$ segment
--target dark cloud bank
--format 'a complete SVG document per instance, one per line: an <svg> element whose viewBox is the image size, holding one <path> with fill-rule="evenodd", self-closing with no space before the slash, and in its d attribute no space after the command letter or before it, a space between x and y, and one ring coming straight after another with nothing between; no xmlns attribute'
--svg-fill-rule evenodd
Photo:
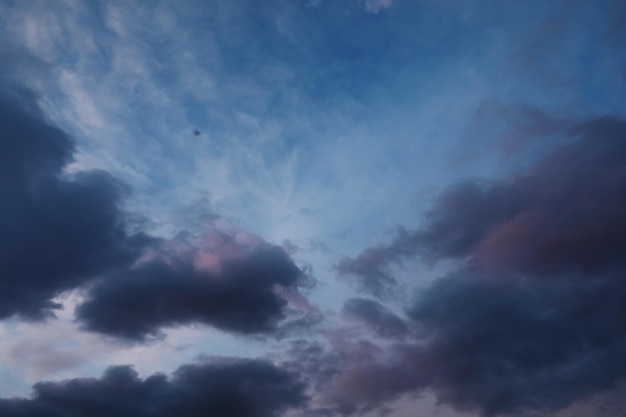
<svg viewBox="0 0 626 417"><path fill-rule="evenodd" d="M0 319L16 315L33 319L48 317L58 306L51 300L64 291L89 284L88 300L77 308L77 319L89 330L136 341L159 335L162 327L198 323L209 324L221 329L244 334L269 333L275 330L278 322L286 316L287 303L285 293L297 291L297 287L304 282L305 275L281 248L246 234L205 233L197 238L179 238L168 242L142 234L128 234L128 216L122 207L126 191L124 185L106 172L91 171L70 175L63 171L75 153L73 143L66 134L48 123L36 106L34 96L18 89L2 88L0 102Z"/></svg>
<svg viewBox="0 0 626 417"><path fill-rule="evenodd" d="M169 378L158 373L142 380L130 366L110 367L100 379L92 378L80 378L57 382L42 382L35 385L31 399L0 399L0 415L12 417L93 417L107 416L124 417L187 417L210 416L251 417L271 417L280 415L285 409L304 406L306 400L302 384L291 375L268 362L253 360L234 360L207 364L183 365Z"/></svg>
<svg viewBox="0 0 626 417"><path fill-rule="evenodd" d="M142 233L130 234L128 216L122 207L127 191L124 185L106 172L92 171L70 174L63 171L74 154L73 143L65 133L47 122L36 104L36 97L27 91L0 85L0 320L14 316L38 320L50 318L59 306L51 300L66 290L84 288L87 292L87 300L76 309L77 319L85 329L136 342L161 335L161 328L199 323L242 334L268 334L282 331L278 324L289 315L288 299L297 295L298 287L310 281L284 250L255 236L243 233L230 234L213 231L195 235L187 233L167 242ZM86 378L36 384L31 399L0 399L0 415L14 417L75 417L118 416L148 417L217 415L263 417L277 416L289 407L301 407L305 402L304 387L294 376L268 362L253 360L231 360L180 367L171 378L156 374L142 381L130 367L112 367L100 379ZM299 322L301 318L287 323L289 329Z"/></svg>
<svg viewBox="0 0 626 417"><path fill-rule="evenodd" d="M57 306L50 300L63 291L79 286L101 271L128 266L151 240L142 235L129 235L125 230L125 218L120 206L125 188L107 173L99 171L91 171L72 176L64 176L63 169L72 158L73 144L65 133L47 123L32 104L29 111L8 101L19 97L25 105L30 100L24 94L15 92L0 97L0 319L16 315L32 318L40 318L49 314Z"/></svg>
<svg viewBox="0 0 626 417"><path fill-rule="evenodd" d="M414 342L398 342L392 348L363 360L347 360L345 371L334 382L335 399L351 411L378 406L403 394L433 389L441 401L463 410L478 410L488 416L533 410L553 411L612 388L626 378L626 202L626 120L608 117L583 123L569 132L572 140L526 168L498 182L458 184L443 193L429 213L424 227L416 231L402 231L391 243L370 248L354 259L343 258L338 270L355 275L372 293L389 284L393 265L414 257L433 262L447 260L455 262L454 270L421 292L407 312L407 325L418 334ZM366 311L352 302L346 306L348 311Z"/></svg>

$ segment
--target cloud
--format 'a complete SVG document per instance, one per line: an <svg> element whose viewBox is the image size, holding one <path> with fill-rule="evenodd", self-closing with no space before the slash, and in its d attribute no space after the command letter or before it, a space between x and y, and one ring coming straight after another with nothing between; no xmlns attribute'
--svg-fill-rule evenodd
<svg viewBox="0 0 626 417"><path fill-rule="evenodd" d="M129 269L117 271L105 277L90 290L86 301L77 307L76 314L85 329L136 341L159 336L163 327L197 324L207 324L222 330L243 334L265 334L277 330L278 323L287 316L288 299L295 298L298 286L306 284L306 277L281 247L271 245L252 235L209 232L196 239L179 238Z"/></svg>
<svg viewBox="0 0 626 417"><path fill-rule="evenodd" d="M560 148L528 169L505 181L482 187L474 184L465 185L449 192L443 197L433 211L430 224L421 234L421 239L428 243L426 254L435 259L454 257L465 258L468 263L485 269L542 276L546 275L588 273L597 272L623 262L620 249L626 242L626 223L621 214L626 206L626 173L623 168L626 161L626 121L613 118L602 118L583 124L574 133L580 139ZM464 204L453 203L460 198Z"/></svg>
<svg viewBox="0 0 626 417"><path fill-rule="evenodd" d="M314 342L302 340L292 342L291 347L283 356L288 358L283 364L286 369L303 376L313 393L309 408L312 414L335 415L345 415L364 414L374 411L390 410L393 406L392 402L408 391L419 388L419 376L411 363L403 363L404 358L387 352L395 352L396 344L382 347L368 340L360 340L357 334L346 328L328 332L326 343Z"/></svg>
<svg viewBox="0 0 626 417"><path fill-rule="evenodd" d="M377 301L369 299L357 298L353 298L346 301L343 308L344 315L352 319L360 322L370 329L377 335L384 338L400 338L406 336L408 332L408 327L403 320Z"/></svg>
<svg viewBox="0 0 626 417"><path fill-rule="evenodd" d="M390 8L393 4L393 0L367 0L365 4L366 10L369 13L373 14L377 14L383 10Z"/></svg>
<svg viewBox="0 0 626 417"><path fill-rule="evenodd" d="M415 349L416 362L425 365L415 372L428 375L427 384L436 387L440 400L461 408L478 407L487 415L530 409L553 411L612 387L626 377L626 363L621 353L626 345L626 333L623 329L625 287L622 270L615 275L582 281L541 281L530 284L526 281L502 280L500 276L480 276L464 273L441 280L423 294L411 311L411 316L428 341L425 346Z"/></svg>
<svg viewBox="0 0 626 417"><path fill-rule="evenodd" d="M384 253L364 273L388 269L395 263L413 257L434 261L453 260L451 271L422 291L408 310L409 326L417 335L413 340L357 360L349 360L333 383L336 401L357 410L380 406L405 394L433 389L440 402L449 404L460 410L478 410L487 416L530 411L551 412L611 389L626 379L626 363L622 353L626 346L625 320L626 272L623 249L626 245L626 223L623 216L626 206L626 121L611 116L582 123L572 131L570 141L524 169L498 181L459 184L443 193L430 211L422 228L413 232L404 230L389 244L371 248L351 262L359 264L373 251Z"/></svg>
<svg viewBox="0 0 626 417"><path fill-rule="evenodd" d="M318 340L296 340L291 342L288 350L280 355L283 367L293 373L300 375L310 389L311 395L308 413L312 415L323 415L332 416L340 414L348 414L361 410L371 410L370 404L376 403L380 396L375 396L358 404L353 403L347 392L337 392L341 387L338 381L345 377L347 368L357 362L366 362L381 354L380 349L370 342L355 340L350 332L340 331L326 335L328 344Z"/></svg>
<svg viewBox="0 0 626 417"><path fill-rule="evenodd" d="M367 248L356 258L343 258L337 263L336 268L337 272L342 276L353 276L358 278L356 282L358 288L365 292L381 298L393 292L397 282L389 266L393 262L399 260L400 256L397 250L401 250L400 245L395 244L388 246L379 246Z"/></svg>
<svg viewBox="0 0 626 417"><path fill-rule="evenodd" d="M78 378L57 382L40 382L33 387L33 396L29 398L0 399L0 415L30 417L46 415L52 417L93 417L105 415L113 415L121 417L163 417L175 415L182 417L202 415L226 415L234 417L273 417L290 408L303 406L306 400L302 386L292 375L268 362L257 360L231 360L203 364L183 365L169 378L161 374L156 374L142 380L130 366L118 366L109 368L100 379L90 378Z"/></svg>
<svg viewBox="0 0 626 417"><path fill-rule="evenodd" d="M64 291L89 286L88 299L77 307L78 318L87 330L138 340L161 335L160 327L202 323L241 334L266 333L277 329L278 322L285 318L289 300L297 310L309 305L296 288L310 282L283 249L270 245L254 235L239 233L206 232L201 238L179 237L169 241L162 241L142 233L130 235L130 219L121 207L128 192L126 186L105 171L80 171L70 175L65 169L72 160L75 146L68 135L47 123L35 103L36 95L15 88L3 87L5 93L0 101L0 176L0 196L4 202L0 208L0 274L3 290L0 296L0 319L15 315L40 320L62 306L52 300ZM297 327L297 320L289 325Z"/></svg>
<svg viewBox="0 0 626 417"><path fill-rule="evenodd" d="M544 281L530 285L527 281L503 280L499 277L475 275L466 272L437 280L434 285L422 293L410 310L411 326L420 335L417 339L379 351L373 350L365 357L354 354L354 348L347 349L341 375L332 382L333 401L354 412L369 410L390 402L405 394L434 389L440 402L454 406L458 410L478 410L489 416L521 411L554 411L612 388L626 378L626 363L621 352L626 346L626 334L623 330L625 286L621 275L603 280L570 282Z"/></svg>
<svg viewBox="0 0 626 417"><path fill-rule="evenodd" d="M2 289L0 296L0 319L16 315L31 318L42 318L59 306L50 300L60 293L81 285L95 275L110 269L127 265L135 259L150 240L142 235L130 235L125 231L126 216L120 207L126 191L121 183L104 171L88 171L70 175L64 174L63 169L72 159L74 149L72 141L64 132L48 124L33 100L34 96L17 88L3 87L0 91L8 93L0 97L0 179L0 282Z"/></svg>
<svg viewBox="0 0 626 417"><path fill-rule="evenodd" d="M414 256L433 262L449 259L463 261L476 267L506 273L541 275L588 273L621 263L622 256L620 248L626 244L626 222L621 214L626 207L626 174L623 168L626 162L626 121L617 118L605 117L581 124L570 133L576 138L530 166L502 181L486 182L466 182L455 185L442 194L428 213L423 227L415 231L401 230L391 243L368 248L355 258L343 258L339 264L339 272L357 275L368 288L393 282L389 269L393 264Z"/></svg>

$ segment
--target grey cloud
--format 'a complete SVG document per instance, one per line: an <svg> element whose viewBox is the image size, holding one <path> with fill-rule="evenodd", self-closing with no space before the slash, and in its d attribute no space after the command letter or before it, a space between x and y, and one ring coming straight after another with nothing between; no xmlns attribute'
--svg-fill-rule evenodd
<svg viewBox="0 0 626 417"><path fill-rule="evenodd" d="M341 276L356 277L356 285L360 290L378 297L383 297L393 292L397 282L390 267L392 263L399 262L407 251L403 242L393 242L391 245L370 247L366 249L355 258L343 258L336 264L336 270ZM410 254L412 250L412 244L407 242Z"/></svg>
<svg viewBox="0 0 626 417"><path fill-rule="evenodd" d="M626 244L626 121L608 116L579 124L569 141L528 167L498 181L461 183L443 193L427 216L424 226L416 231L402 231L390 244L373 247L349 262L366 266L362 274L388 269L411 256L432 261L453 260L452 271L423 290L408 310L412 339L360 360L348 360L333 384L337 402L356 412L382 406L404 394L433 390L440 401L461 410L476 410L487 416L521 413L554 412L617 387L626 377L626 333L624 325L626 293L624 251ZM371 259L372 250L382 254L370 265L361 261Z"/></svg>
<svg viewBox="0 0 626 417"><path fill-rule="evenodd" d="M342 365L345 361L345 357L340 350L334 350L330 351L319 341L314 341L306 339L297 339L289 342L289 347L284 355L281 353L277 359L280 359L284 368L300 376L314 392L323 392L327 387L330 381L340 374Z"/></svg>
<svg viewBox="0 0 626 417"><path fill-rule="evenodd" d="M409 330L407 325L403 320L377 301L369 299L357 298L352 298L345 302L343 309L343 313L349 318L361 322L378 336L385 338L401 338L407 335Z"/></svg>
<svg viewBox="0 0 626 417"><path fill-rule="evenodd" d="M191 253L176 253L169 257L162 253L129 269L119 271L103 278L90 290L86 301L77 307L76 314L84 329L135 341L142 341L160 335L162 328L182 325L205 324L224 330L242 334L267 334L278 331L278 323L286 317L288 303L279 290L297 291L298 286L305 283L307 277L293 262L289 256L282 248L265 243L256 243L251 247L241 247L236 244L236 237L226 234L220 234L222 241L215 252L204 252L192 245ZM203 259L210 259L210 266L202 266Z"/></svg>
<svg viewBox="0 0 626 417"><path fill-rule="evenodd" d="M626 341L622 318L626 312L623 302L626 292L622 274L602 280L569 282L555 281L528 282L495 277L458 273L441 279L422 293L409 312L413 328L420 336L407 343L398 344L363 359L350 359L343 365L341 375L333 380L334 400L352 412L366 411L393 401L402 395L432 389L442 403L450 404L459 410L476 410L487 416L492 416L520 412L554 412L576 402L613 388L626 378L626 362L622 354Z"/></svg>
<svg viewBox="0 0 626 417"><path fill-rule="evenodd" d="M78 378L57 382L40 382L33 387L33 396L29 398L0 399L0 414L13 417L97 417L104 416L131 417L190 417L210 415L238 417L277 417L288 409L304 406L306 400L302 384L292 375L268 362L253 360L234 360L198 365L183 365L169 379L164 375L156 374L142 380L130 366L110 367L101 378Z"/></svg>
<svg viewBox="0 0 626 417"><path fill-rule="evenodd" d="M575 401L609 389L626 377L626 362L621 353L626 346L626 335L621 318L625 313L623 302L626 292L622 270L617 275L589 281L543 281L530 284L524 281L504 280L499 277L463 275L449 277L439 281L423 294L411 311L411 316L428 341L426 345L415 349L416 363L422 362L423 368L415 371L427 376L427 385L436 387L440 400L462 408L478 407L487 415L523 410L557 410Z"/></svg>
<svg viewBox="0 0 626 417"><path fill-rule="evenodd" d="M621 214L626 208L626 179L623 168L626 163L626 121L608 116L581 124L571 133L576 139L560 147L527 169L521 171L502 181L461 183L451 187L441 195L426 216L424 226L416 231L402 230L391 243L368 248L355 258L343 258L339 264L339 272L357 275L364 285L374 293L382 286L393 284L392 266L408 258L416 257L433 262L449 259L466 262L473 266L509 274L513 273L539 275L588 273L622 262L622 249L626 244L626 224Z"/></svg>
<svg viewBox="0 0 626 417"><path fill-rule="evenodd" d="M90 171L69 175L63 170L73 157L73 143L67 134L49 124L36 106L34 94L15 88L5 88L6 94L0 97L0 297L0 319L17 315L35 320L52 315L54 309L62 307L51 300L65 291L80 287L89 287L88 299L76 309L77 317L86 329L137 341L160 335L162 327L202 323L242 334L270 333L287 314L287 301L279 291L296 292L299 285L311 282L283 250L249 235L214 232L208 242L198 243L204 245L218 245L217 249L199 248L181 238L165 241L140 233L130 234L131 219L121 208L128 191L120 181L104 171ZM291 328L298 327L297 322L291 321Z"/></svg>
<svg viewBox="0 0 626 417"><path fill-rule="evenodd" d="M33 95L17 88L2 88L2 92L9 92L0 97L0 202L0 282L2 289L0 296L0 319L16 315L31 318L40 318L51 314L52 309L59 307L50 300L63 291L80 286L96 274L127 265L135 259L152 240L142 234L130 235L125 231L126 216L120 207L126 192L122 184L104 171L91 171L69 176L63 173L64 166L72 160L73 144L64 132L50 125L38 110Z"/></svg>

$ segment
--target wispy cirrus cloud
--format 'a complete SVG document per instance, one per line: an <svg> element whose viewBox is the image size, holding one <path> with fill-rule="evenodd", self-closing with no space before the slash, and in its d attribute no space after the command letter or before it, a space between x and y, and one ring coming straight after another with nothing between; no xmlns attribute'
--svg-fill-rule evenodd
<svg viewBox="0 0 626 417"><path fill-rule="evenodd" d="M378 13L385 9L391 8L393 4L393 0L367 0L365 4L366 11L369 13L377 14Z"/></svg>

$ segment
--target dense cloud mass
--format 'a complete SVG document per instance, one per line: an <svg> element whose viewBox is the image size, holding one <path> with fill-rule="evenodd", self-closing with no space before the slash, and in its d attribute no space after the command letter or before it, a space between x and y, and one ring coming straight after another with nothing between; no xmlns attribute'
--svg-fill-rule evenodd
<svg viewBox="0 0 626 417"><path fill-rule="evenodd" d="M141 235L129 236L125 230L125 216L120 207L124 191L121 184L105 172L91 171L69 176L63 173L64 166L72 160L73 144L65 133L47 123L39 112L31 97L22 92L4 88L0 102L0 318L6 318L17 314L29 318L39 318L51 314L51 309L58 307L50 300L62 291L79 286L95 274L127 265L136 258L150 239Z"/></svg>
<svg viewBox="0 0 626 417"><path fill-rule="evenodd" d="M623 270L607 276L564 282L548 280L530 283L523 280L503 280L501 276L473 276L467 273L442 279L424 293L411 311L411 316L428 341L427 348L417 350L418 358L429 357L428 367L416 370L419 374L428 369L428 384L437 387L442 400L463 408L477 405L488 415L528 408L553 410L561 408L572 402L613 387L626 376L626 359L623 354L626 344L626 283Z"/></svg>
<svg viewBox="0 0 626 417"><path fill-rule="evenodd" d="M626 187L626 122L620 119L604 118L580 125L574 132L581 139L560 148L551 155L505 181L492 183L467 182L454 186L442 195L427 216L426 227L414 232L403 230L390 244L369 248L355 259L344 258L339 265L342 272L359 275L365 282L382 275L394 263L411 256L418 256L431 261L450 259L466 261L469 266L500 273L545 276L597 272L622 261L626 240L626 222L622 214L626 206L624 191Z"/></svg>
<svg viewBox="0 0 626 417"><path fill-rule="evenodd" d="M623 214L626 210L626 121L614 118L602 118L580 125L573 133L576 139L507 179L489 184L466 183L452 188L442 195L430 213L425 227L415 232L404 232L390 244L370 249L354 260L343 260L362 265L374 251L382 253L381 262L371 264L372 271L386 270L394 262L413 256L434 260L449 259L459 262L457 269L422 292L408 312L411 326L420 336L414 343L397 344L394 348L369 360L351 362L336 383L336 396L355 407L375 406L407 392L434 389L440 400L461 409L480 409L486 416L525 410L557 410L575 401L609 389L626 379L626 362L623 353L626 348L626 222Z"/></svg>
<svg viewBox="0 0 626 417"><path fill-rule="evenodd" d="M51 300L62 292L97 281L91 288L88 300L77 308L77 314L86 329L138 341L160 334L160 327L196 323L207 323L221 329L244 334L270 332L284 316L289 296L296 294L298 285L303 284L304 274L281 248L265 243L259 238L243 234L207 233L195 241L179 238L169 241L159 241L146 235L128 235L125 214L120 207L125 190L123 185L108 173L90 171L68 176L63 170L73 157L73 143L65 133L46 122L34 103L34 97L18 90L6 90L13 102L22 102L22 108L0 100L0 268L0 319L17 314L31 318L41 318L57 307Z"/></svg>
<svg viewBox="0 0 626 417"><path fill-rule="evenodd" d="M200 240L187 244L184 240L174 241L172 251L162 251L130 268L105 277L92 288L86 301L77 308L76 313L86 329L131 340L140 341L152 336L158 336L162 327L199 323L208 324L220 329L242 334L267 333L275 330L279 321L284 318L289 293L295 294L305 278L304 274L293 262L283 249L258 240L235 235L212 233L203 236Z"/></svg>
<svg viewBox="0 0 626 417"><path fill-rule="evenodd" d="M100 379L90 378L79 378L58 382L43 382L35 385L31 399L0 399L0 415L15 417L96 417L105 416L128 417L194 417L198 416L269 417L278 416L288 408L304 406L306 399L302 386L292 375L268 362L256 360L233 360L213 363L181 366L170 379L158 373L142 380L130 366L110 367Z"/></svg>

